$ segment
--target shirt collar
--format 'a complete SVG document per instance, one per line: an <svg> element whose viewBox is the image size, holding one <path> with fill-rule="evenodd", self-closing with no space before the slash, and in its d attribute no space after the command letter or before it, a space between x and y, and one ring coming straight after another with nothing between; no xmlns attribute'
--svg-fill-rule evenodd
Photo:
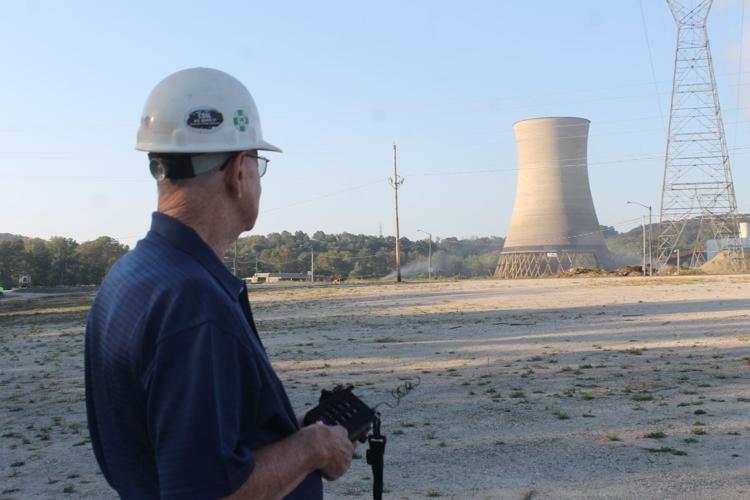
<svg viewBox="0 0 750 500"><path fill-rule="evenodd" d="M195 230L176 219L159 212L153 212L150 232L159 236L175 247L196 259L203 267L207 269L235 301L245 288L244 282L232 275L209 246L198 234Z"/></svg>

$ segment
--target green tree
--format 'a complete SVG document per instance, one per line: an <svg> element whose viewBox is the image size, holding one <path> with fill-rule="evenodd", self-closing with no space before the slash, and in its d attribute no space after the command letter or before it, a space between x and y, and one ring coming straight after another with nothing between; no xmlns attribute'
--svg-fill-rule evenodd
<svg viewBox="0 0 750 500"><path fill-rule="evenodd" d="M60 285L70 285L77 284L78 262L76 251L78 244L76 241L70 238L56 236L49 239L48 246L51 258L50 268L51 274L51 284Z"/></svg>
<svg viewBox="0 0 750 500"><path fill-rule="evenodd" d="M52 260L50 251L46 241L39 238L25 240L25 253L26 271L31 277L32 286L43 286L52 284L51 265Z"/></svg>
<svg viewBox="0 0 750 500"><path fill-rule="evenodd" d="M17 286L19 276L24 273L24 243L22 239L14 239L10 240L0 241L0 286L8 288L13 288Z"/></svg>
<svg viewBox="0 0 750 500"><path fill-rule="evenodd" d="M302 231L291 232L285 231L264 236L256 235L244 238L238 242L238 268L247 276L255 272L255 262L257 258L259 272L307 272L310 267L310 250L314 249L316 275L328 274L345 278L372 278L386 276L394 270L395 237L379 237L352 233L328 234L317 230L311 238ZM442 275L485 276L493 274L503 242L503 238L489 237L464 240L452 238L432 242L433 266ZM426 262L429 251L428 241L423 239L413 242L406 238L401 238L401 260L403 268L412 262ZM233 247L227 254L230 262L233 258Z"/></svg>
<svg viewBox="0 0 750 500"><path fill-rule="evenodd" d="M78 272L75 281L78 284L100 284L106 274L114 263L118 259L127 252L129 248L125 245L121 244L116 240L107 236L103 236L94 240L85 242L81 244L76 248L75 252L78 265Z"/></svg>

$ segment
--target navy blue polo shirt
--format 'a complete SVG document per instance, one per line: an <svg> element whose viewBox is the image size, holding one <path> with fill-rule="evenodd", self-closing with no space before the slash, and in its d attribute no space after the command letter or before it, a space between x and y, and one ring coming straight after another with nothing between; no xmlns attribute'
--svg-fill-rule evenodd
<svg viewBox="0 0 750 500"><path fill-rule="evenodd" d="M235 492L249 477L255 467L254 451L296 432L299 426L286 393L271 365L256 330L244 283L233 276L193 229L163 214L154 212L151 229L145 238L114 265L100 288L90 312L86 332L85 367L86 398L90 435L96 458L107 481L124 498L218 498ZM320 472L311 473L288 498L303 499L323 498Z"/></svg>

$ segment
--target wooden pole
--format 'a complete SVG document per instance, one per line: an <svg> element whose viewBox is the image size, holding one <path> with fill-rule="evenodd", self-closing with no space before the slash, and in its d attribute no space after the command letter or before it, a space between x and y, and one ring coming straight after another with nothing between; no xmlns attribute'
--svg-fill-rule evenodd
<svg viewBox="0 0 750 500"><path fill-rule="evenodd" d="M397 171L397 149L395 143L393 146L393 158L394 180L393 184L394 188L395 224L396 232L396 244L395 248L396 256L396 281L401 283L400 254L400 233L398 209L398 189L399 185Z"/></svg>
<svg viewBox="0 0 750 500"><path fill-rule="evenodd" d="M643 276L646 276L646 247L647 249L646 242L646 231L645 216L642 216L642 272Z"/></svg>

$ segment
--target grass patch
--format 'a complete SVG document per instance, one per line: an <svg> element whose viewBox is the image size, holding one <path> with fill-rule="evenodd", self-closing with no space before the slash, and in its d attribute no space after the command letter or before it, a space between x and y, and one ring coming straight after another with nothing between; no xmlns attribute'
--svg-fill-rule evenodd
<svg viewBox="0 0 750 500"><path fill-rule="evenodd" d="M654 400L654 396L650 394L637 394L639 395L635 395L630 398L631 400L640 402L641 401L650 401Z"/></svg>
<svg viewBox="0 0 750 500"><path fill-rule="evenodd" d="M666 437L665 433L661 431L651 431L653 432L646 433L644 436L645 438L656 439L662 439Z"/></svg>
<svg viewBox="0 0 750 500"><path fill-rule="evenodd" d="M23 310L16 311L0 312L0 318L6 317L32 316L50 314L73 313L88 312L90 308L90 305L84 305L82 306L59 307L51 308L46 308Z"/></svg>
<svg viewBox="0 0 750 500"><path fill-rule="evenodd" d="M395 343L399 342L399 340L395 338L390 336L385 336L387 337L379 337L374 339L375 344L376 343Z"/></svg>
<svg viewBox="0 0 750 500"><path fill-rule="evenodd" d="M617 441L621 441L621 438L616 434L612 434L612 433L606 435L607 440L610 441L616 442Z"/></svg>
<svg viewBox="0 0 750 500"><path fill-rule="evenodd" d="M663 447L659 448L646 448L647 451L654 453L666 453L677 456L686 456L688 453L684 451L669 447Z"/></svg>
<svg viewBox="0 0 750 500"><path fill-rule="evenodd" d="M562 420L566 420L570 418L570 416L566 413L562 411L555 411L553 414L557 419Z"/></svg>

